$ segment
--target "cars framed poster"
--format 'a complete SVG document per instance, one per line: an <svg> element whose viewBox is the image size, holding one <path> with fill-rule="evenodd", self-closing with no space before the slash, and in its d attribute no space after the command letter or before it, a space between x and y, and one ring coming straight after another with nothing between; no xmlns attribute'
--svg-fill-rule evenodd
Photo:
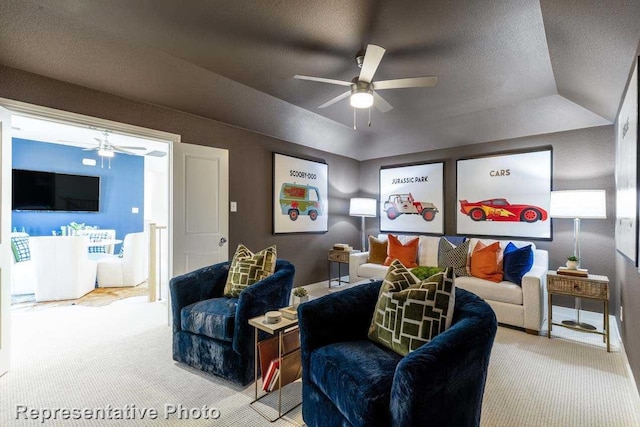
<svg viewBox="0 0 640 427"><path fill-rule="evenodd" d="M273 153L273 226L274 234L301 233L324 233L328 231L328 167L326 163L304 159L278 153Z"/></svg>
<svg viewBox="0 0 640 427"><path fill-rule="evenodd" d="M551 240L551 222L549 215L552 167L552 149L547 148L536 151L494 155L478 158L457 160L457 234L462 235L521 237Z"/></svg>
<svg viewBox="0 0 640 427"><path fill-rule="evenodd" d="M380 172L380 231L385 232L403 232L429 234L444 234L444 162L438 162L421 164L381 167Z"/></svg>

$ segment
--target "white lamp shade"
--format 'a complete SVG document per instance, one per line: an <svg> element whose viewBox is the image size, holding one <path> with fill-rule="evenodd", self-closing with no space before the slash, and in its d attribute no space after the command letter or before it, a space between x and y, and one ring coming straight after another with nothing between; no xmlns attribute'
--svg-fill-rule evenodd
<svg viewBox="0 0 640 427"><path fill-rule="evenodd" d="M350 207L349 216L376 217L377 207L377 200L370 198L351 198L350 201Z"/></svg>
<svg viewBox="0 0 640 427"><path fill-rule="evenodd" d="M552 191L550 202L550 216L553 218L569 218L592 219L606 219L606 194L605 190L570 190L568 191Z"/></svg>

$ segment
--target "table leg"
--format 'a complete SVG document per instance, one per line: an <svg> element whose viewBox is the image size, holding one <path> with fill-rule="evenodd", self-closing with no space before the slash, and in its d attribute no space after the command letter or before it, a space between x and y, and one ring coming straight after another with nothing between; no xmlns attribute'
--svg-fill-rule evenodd
<svg viewBox="0 0 640 427"><path fill-rule="evenodd" d="M328 284L329 290L331 287L331 261L328 261Z"/></svg>
<svg viewBox="0 0 640 427"><path fill-rule="evenodd" d="M551 338L552 322L552 294L548 292L548 331L547 335L549 339Z"/></svg>
<svg viewBox="0 0 640 427"><path fill-rule="evenodd" d="M281 330L279 333L279 366L280 374L278 378L278 386L279 390L278 403L278 418L282 417L282 387L283 365L282 361L283 339L283 333Z"/></svg>
<svg viewBox="0 0 640 427"><path fill-rule="evenodd" d="M255 386L254 393L254 399L257 400L258 388L257 376L258 360L258 330L255 326L254 329L254 388Z"/></svg>
<svg viewBox="0 0 640 427"><path fill-rule="evenodd" d="M604 301L604 313L605 319L604 324L606 328L605 334L607 347L607 352L610 352L610 340L609 319L609 312L608 301Z"/></svg>

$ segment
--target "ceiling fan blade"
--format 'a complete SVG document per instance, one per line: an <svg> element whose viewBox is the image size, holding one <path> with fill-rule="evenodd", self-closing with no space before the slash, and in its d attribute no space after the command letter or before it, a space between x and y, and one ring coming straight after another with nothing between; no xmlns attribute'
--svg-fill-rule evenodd
<svg viewBox="0 0 640 427"><path fill-rule="evenodd" d="M337 102L350 96L352 91L348 91L344 93L319 106L318 108L325 108L333 104L337 103Z"/></svg>
<svg viewBox="0 0 640 427"><path fill-rule="evenodd" d="M115 152L131 155L137 155L139 154L120 148L121 147L112 146L112 150Z"/></svg>
<svg viewBox="0 0 640 427"><path fill-rule="evenodd" d="M115 149L116 148L127 150L147 150L147 148L146 147L132 146L118 146L114 145Z"/></svg>
<svg viewBox="0 0 640 427"><path fill-rule="evenodd" d="M385 52L385 49L379 46L370 44L367 47L364 59L358 81L364 81L370 84L376 71L380 63Z"/></svg>
<svg viewBox="0 0 640 427"><path fill-rule="evenodd" d="M100 149L97 147L93 147L91 148L86 148L81 151L96 151Z"/></svg>
<svg viewBox="0 0 640 427"><path fill-rule="evenodd" d="M405 88L424 87L431 87L436 86L438 80L437 76L424 76L426 77L407 78L390 80L380 81L374 82L374 90L393 89Z"/></svg>
<svg viewBox="0 0 640 427"><path fill-rule="evenodd" d="M379 95L374 91L373 94L374 102L374 106L380 111L384 113L385 113L389 111L394 108L392 105L387 102L384 98Z"/></svg>
<svg viewBox="0 0 640 427"><path fill-rule="evenodd" d="M306 80L320 82L338 85L345 86L351 86L352 83L350 82L343 81L331 79L316 77L309 76L295 75L293 79Z"/></svg>

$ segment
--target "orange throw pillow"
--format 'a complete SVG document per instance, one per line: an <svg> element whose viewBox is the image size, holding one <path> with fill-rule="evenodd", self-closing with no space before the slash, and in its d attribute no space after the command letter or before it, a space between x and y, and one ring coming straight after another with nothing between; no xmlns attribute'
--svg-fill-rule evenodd
<svg viewBox="0 0 640 427"><path fill-rule="evenodd" d="M390 234L388 236L388 243L387 256L384 263L385 266L389 266L397 258L405 267L410 268L419 266L416 262L418 250L419 241L418 237L412 240L403 245L398 238Z"/></svg>
<svg viewBox="0 0 640 427"><path fill-rule="evenodd" d="M470 267L471 275L483 279L495 282L500 282L503 278L503 273L501 265L498 261L498 257L500 250L500 244L497 242L487 246L481 242L478 242L475 247L471 256Z"/></svg>

